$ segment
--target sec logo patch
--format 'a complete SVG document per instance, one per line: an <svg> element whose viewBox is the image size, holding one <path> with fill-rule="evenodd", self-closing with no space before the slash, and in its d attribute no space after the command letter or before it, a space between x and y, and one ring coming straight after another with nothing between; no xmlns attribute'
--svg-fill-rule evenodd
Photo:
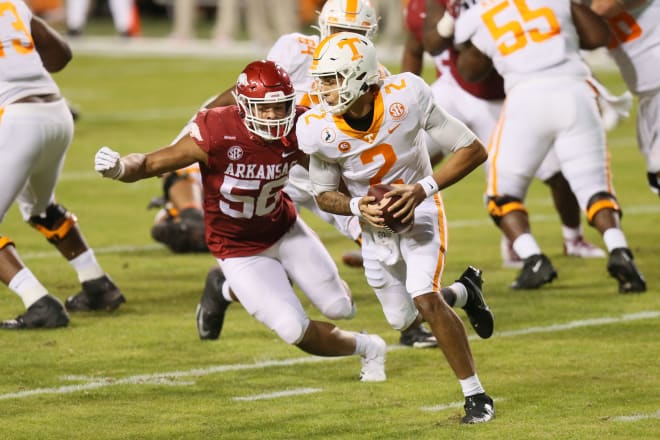
<svg viewBox="0 0 660 440"><path fill-rule="evenodd" d="M389 107L388 112L391 118L395 121L400 121L404 119L407 115L408 110L407 110L406 106L398 102L394 102Z"/></svg>
<svg viewBox="0 0 660 440"><path fill-rule="evenodd" d="M244 153L242 148L239 146L233 146L229 148L227 152L227 156L230 160L235 161L240 160L243 156Z"/></svg>

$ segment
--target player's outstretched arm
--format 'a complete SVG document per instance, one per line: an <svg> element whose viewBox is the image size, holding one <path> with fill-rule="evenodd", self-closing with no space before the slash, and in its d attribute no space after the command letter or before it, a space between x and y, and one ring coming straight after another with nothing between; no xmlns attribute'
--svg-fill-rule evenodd
<svg viewBox="0 0 660 440"><path fill-rule="evenodd" d="M145 154L141 153L134 153L121 157L119 153L106 146L102 147L95 155L95 170L104 177L127 182L132 182L146 178L155 176L182 168L196 162L207 163L208 159L207 153L200 148L189 136L185 136L174 144Z"/></svg>

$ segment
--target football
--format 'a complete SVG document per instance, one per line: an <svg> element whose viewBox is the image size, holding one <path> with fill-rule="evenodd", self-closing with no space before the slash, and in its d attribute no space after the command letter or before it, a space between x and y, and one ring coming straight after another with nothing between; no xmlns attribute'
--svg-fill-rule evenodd
<svg viewBox="0 0 660 440"><path fill-rule="evenodd" d="M412 226L412 222L403 223L400 218L394 218L392 214L388 211L390 206L400 199L400 196L394 196L386 200L385 205L381 207L386 228L395 233L401 233L407 231ZM374 204L381 204L385 200L384 195L395 188L394 186L387 184L377 184L370 187L367 195L375 198Z"/></svg>

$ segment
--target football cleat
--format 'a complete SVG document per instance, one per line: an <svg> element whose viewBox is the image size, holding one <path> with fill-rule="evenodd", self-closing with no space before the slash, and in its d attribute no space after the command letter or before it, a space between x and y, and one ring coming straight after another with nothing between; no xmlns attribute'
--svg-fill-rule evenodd
<svg viewBox="0 0 660 440"><path fill-rule="evenodd" d="M484 299L482 289L483 280L482 279L482 271L470 265L457 281L461 283L466 287L468 294L467 304L463 307L467 315L470 323L475 331L481 338L486 339L492 336L494 328L494 319L493 314Z"/></svg>
<svg viewBox="0 0 660 440"><path fill-rule="evenodd" d="M564 240L564 254L567 256L572 256L582 258L603 258L608 254L597 246L587 241L581 235L575 239Z"/></svg>
<svg viewBox="0 0 660 440"><path fill-rule="evenodd" d="M53 296L48 294L38 300L28 308L26 312L19 316L15 319L7 320L0 322L0 328L5 329L27 329L64 327L68 325L69 321L69 316L60 301Z"/></svg>
<svg viewBox="0 0 660 440"><path fill-rule="evenodd" d="M434 335L425 329L421 324L417 326L413 326L401 332L399 341L401 345L409 346L415 348L431 348L437 346L437 341Z"/></svg>
<svg viewBox="0 0 660 440"><path fill-rule="evenodd" d="M107 274L99 278L83 282L82 289L78 294L68 297L65 303L66 309L71 312L104 310L107 311L113 311L126 301L122 293Z"/></svg>
<svg viewBox="0 0 660 440"><path fill-rule="evenodd" d="M363 259L362 255L360 251L351 251L343 254L342 257L343 264L349 267L359 268L363 268Z"/></svg>
<svg viewBox="0 0 660 440"><path fill-rule="evenodd" d="M485 393L478 394L466 397L464 407L466 414L462 419L462 424L474 424L487 422L495 418L495 412L493 400Z"/></svg>
<svg viewBox="0 0 660 440"><path fill-rule="evenodd" d="M225 280L224 275L219 267L213 267L208 272L203 293L196 310L196 323L199 336L201 340L214 340L219 338L223 325L226 309L231 303L224 298L222 294L222 286Z"/></svg>
<svg viewBox="0 0 660 440"><path fill-rule="evenodd" d="M517 279L512 283L511 288L514 289L536 289L544 284L549 283L557 277L557 273L549 259L543 254L536 254L524 259L523 267Z"/></svg>
<svg viewBox="0 0 660 440"><path fill-rule="evenodd" d="M633 256L629 249L625 248L616 248L611 251L607 265L607 269L610 275L619 281L619 293L641 293L646 291L646 283L644 278L635 265L633 261Z"/></svg>
<svg viewBox="0 0 660 440"><path fill-rule="evenodd" d="M362 356L362 367L360 373L360 381L365 382L381 382L386 380L385 363L387 348L385 341L377 335L368 335L370 342L366 354Z"/></svg>

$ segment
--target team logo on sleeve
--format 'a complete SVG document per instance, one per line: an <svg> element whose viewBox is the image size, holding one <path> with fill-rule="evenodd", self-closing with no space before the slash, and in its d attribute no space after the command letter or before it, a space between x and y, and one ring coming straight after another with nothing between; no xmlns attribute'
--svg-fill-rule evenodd
<svg viewBox="0 0 660 440"><path fill-rule="evenodd" d="M336 137L335 131L331 128L330 127L326 127L322 129L321 133L321 137L324 143L329 143L327 144L334 142L334 141Z"/></svg>
<svg viewBox="0 0 660 440"><path fill-rule="evenodd" d="M227 156L230 160L235 161L240 160L243 156L244 153L242 148L239 146L233 146L229 148L227 152Z"/></svg>
<svg viewBox="0 0 660 440"><path fill-rule="evenodd" d="M388 111L391 118L395 121L400 121L406 118L407 114L408 114L408 110L405 105L399 102L393 102L389 107Z"/></svg>

